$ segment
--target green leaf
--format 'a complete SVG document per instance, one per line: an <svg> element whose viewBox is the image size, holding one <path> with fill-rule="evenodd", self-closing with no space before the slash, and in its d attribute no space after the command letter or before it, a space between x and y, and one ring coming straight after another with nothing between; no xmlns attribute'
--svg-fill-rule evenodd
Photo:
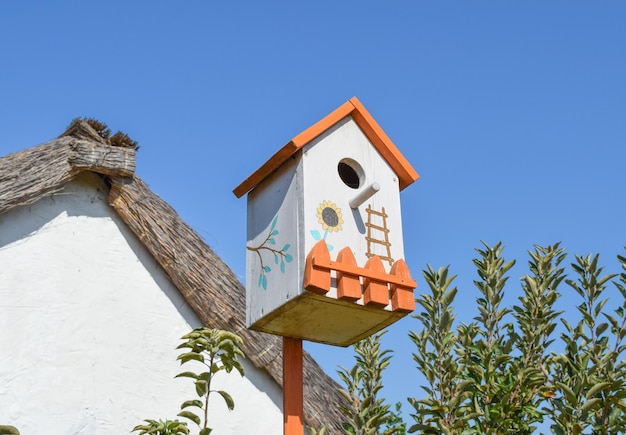
<svg viewBox="0 0 626 435"><path fill-rule="evenodd" d="M200 400L196 400L188 400L182 403L181 405L181 409L183 409L189 407L196 407L203 408L203 402Z"/></svg>
<svg viewBox="0 0 626 435"><path fill-rule="evenodd" d="M175 378L184 377L195 379L199 378L198 377L195 373L188 371L180 373L176 375L175 374Z"/></svg>
<svg viewBox="0 0 626 435"><path fill-rule="evenodd" d="M182 411L177 414L177 415L181 417L186 418L192 421L196 424L199 425L201 424L201 420L199 416L198 416L194 413L190 411Z"/></svg>
<svg viewBox="0 0 626 435"><path fill-rule="evenodd" d="M588 400L592 398L603 391L604 390L606 390L612 385L608 382L603 382L595 384L591 387L585 396Z"/></svg>
<svg viewBox="0 0 626 435"><path fill-rule="evenodd" d="M596 336L601 336L607 329L609 325L606 323L602 323L598 325L596 329Z"/></svg>
<svg viewBox="0 0 626 435"><path fill-rule="evenodd" d="M195 382L196 393L201 397L205 396L207 393L207 382L202 380L199 380Z"/></svg>
<svg viewBox="0 0 626 435"><path fill-rule="evenodd" d="M218 390L217 393L220 394L226 403L227 407L231 412L234 408L234 402L232 398L226 391L222 390Z"/></svg>
<svg viewBox="0 0 626 435"><path fill-rule="evenodd" d="M185 353L178 356L176 359L181 361L181 365L189 361L193 360L201 362L204 362L204 356L201 354L194 352L187 352L189 353Z"/></svg>
<svg viewBox="0 0 626 435"><path fill-rule="evenodd" d="M600 398L591 398L593 399L588 399L582 406L580 411L584 413L589 411L600 403L602 399Z"/></svg>
<svg viewBox="0 0 626 435"><path fill-rule="evenodd" d="M206 382L209 383L211 378L211 374L208 372L203 372L197 376L197 380L201 380Z"/></svg>

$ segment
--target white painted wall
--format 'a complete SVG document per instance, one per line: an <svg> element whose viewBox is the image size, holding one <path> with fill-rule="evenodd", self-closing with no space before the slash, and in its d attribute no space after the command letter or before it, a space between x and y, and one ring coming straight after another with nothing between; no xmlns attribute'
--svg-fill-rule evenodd
<svg viewBox="0 0 626 435"><path fill-rule="evenodd" d="M274 310L302 293L302 273L306 256L302 248L301 201L301 166L297 159L290 159L248 194L247 223L247 255L246 259L247 323L248 327ZM265 276L265 286L260 281L261 275ZM284 261L284 255L289 255L290 261ZM267 272L262 272L262 267L268 267ZM289 246L287 250L282 251L285 246ZM284 263L281 270L281 259Z"/></svg>
<svg viewBox="0 0 626 435"><path fill-rule="evenodd" d="M304 249L307 254L318 241L311 236L311 231L315 230L324 233L316 213L323 201L330 201L340 210L343 218L342 230L335 232L328 232L326 242L331 245L330 254L333 259L339 250L347 246L351 248L359 266L363 266L367 260L366 224L368 220L366 209L368 205L379 212L384 207L388 215L387 224L391 253L393 260L404 259L399 181L397 176L351 117L347 117L303 148L303 176L305 237ZM337 169L340 160L348 159L358 163L363 171L362 186L357 189L352 189L342 182ZM359 193L375 181L381 189L355 210L351 209L349 202ZM374 243L372 250L373 254L383 256L388 253ZM382 219L374 219L373 224L382 225ZM390 265L383 261L386 271L390 271ZM382 239L381 233L375 235Z"/></svg>
<svg viewBox="0 0 626 435"><path fill-rule="evenodd" d="M106 188L96 176L90 174L70 184L61 192L0 216L0 424L14 425L24 434L125 434L145 418L175 418L181 402L195 397L192 381L173 378L182 370L175 360L180 337L201 323L156 262L106 203ZM282 392L276 383L264 372L245 361L246 378L241 378L236 373L218 378L216 387L230 392L237 404L233 412L228 411L218 396L211 398L210 425L216 434L278 434L282 432Z"/></svg>

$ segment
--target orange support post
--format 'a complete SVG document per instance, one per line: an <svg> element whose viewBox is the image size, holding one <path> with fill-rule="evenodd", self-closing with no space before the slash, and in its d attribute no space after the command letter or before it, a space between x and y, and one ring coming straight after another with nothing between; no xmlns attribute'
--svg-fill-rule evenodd
<svg viewBox="0 0 626 435"><path fill-rule="evenodd" d="M302 340L287 337L283 337L283 404L284 426L284 435L304 435L303 385L303 353Z"/></svg>

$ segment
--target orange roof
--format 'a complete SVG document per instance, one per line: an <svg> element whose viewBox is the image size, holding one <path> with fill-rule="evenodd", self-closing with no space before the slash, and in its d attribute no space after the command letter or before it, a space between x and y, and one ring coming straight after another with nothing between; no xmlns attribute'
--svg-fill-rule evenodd
<svg viewBox="0 0 626 435"><path fill-rule="evenodd" d="M399 177L399 184L401 190L411 184L419 178L418 174L357 98L353 97L345 103L321 120L296 136L253 173L234 189L233 193L239 198L251 190L280 166L301 148L347 116L351 116L366 136Z"/></svg>

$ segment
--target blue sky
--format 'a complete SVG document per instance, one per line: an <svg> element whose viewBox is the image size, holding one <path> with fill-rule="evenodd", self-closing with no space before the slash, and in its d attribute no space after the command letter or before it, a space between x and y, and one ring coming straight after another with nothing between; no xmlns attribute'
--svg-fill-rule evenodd
<svg viewBox="0 0 626 435"><path fill-rule="evenodd" d="M459 318L469 321L477 294L471 282L476 277L471 261L482 239L490 245L502 240L507 258L519 260L507 291L512 302L521 292L516 279L526 273L527 250L560 241L573 262L575 254L599 253L608 273L619 271L615 255L624 253L626 126L626 3L617 1L417 1L220 2L108 1L0 1L0 156L56 138L75 116L96 117L114 130L123 130L140 144L137 173L192 226L241 278L245 276L245 199L237 199L230 191L286 142L350 98L356 95L420 174L420 180L402 192L406 259L422 290L425 286L419 270L447 265L457 274ZM383 390L391 402L401 401L421 393L406 332L419 326L407 317L392 327L383 344L396 352ZM351 350L306 344L328 373L334 375L337 364L352 366ZM564 285L562 305L567 308L577 302Z"/></svg>

